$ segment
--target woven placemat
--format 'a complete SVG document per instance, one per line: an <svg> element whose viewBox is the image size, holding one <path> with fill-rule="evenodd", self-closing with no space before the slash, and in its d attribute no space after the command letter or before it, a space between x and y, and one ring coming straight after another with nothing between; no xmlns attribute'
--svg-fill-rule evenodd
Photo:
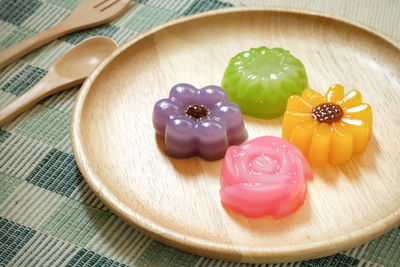
<svg viewBox="0 0 400 267"><path fill-rule="evenodd" d="M106 207L102 203L93 193L84 180L78 169L72 153L69 138L69 122L74 99L79 87L71 90L52 96L0 129L0 266L254 266L249 264L232 263L214 260L186 253L162 244L137 231L123 222ZM231 7L231 3L214 0L186 0L178 1L156 0L138 0L130 5L129 9L123 16L109 24L71 34L50 43L0 71L0 106L4 104L30 88L43 77L58 58L79 42L91 36L100 35L112 37L120 44L151 27L182 16L219 8ZM82 1L79 0L0 0L0 49L2 50L61 21ZM400 261L400 228L398 227L379 238L354 249L327 257L303 262L270 265L272 266L398 266Z"/></svg>

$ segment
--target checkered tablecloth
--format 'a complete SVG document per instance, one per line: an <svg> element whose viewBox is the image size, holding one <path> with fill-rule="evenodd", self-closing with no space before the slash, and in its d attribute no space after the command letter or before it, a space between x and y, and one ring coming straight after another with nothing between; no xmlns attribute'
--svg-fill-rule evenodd
<svg viewBox="0 0 400 267"><path fill-rule="evenodd" d="M186 253L162 244L139 232L123 222L96 197L88 186L77 168L71 148L69 137L69 122L74 99L79 87L77 87L46 99L10 123L0 129L0 266L252 266L244 264L218 261ZM155 25L183 16L213 9L229 7L231 3L214 0L182 0L178 1L156 0L139 0L133 2L125 14L111 23L91 29L71 34L50 43L0 71L0 105L3 105L31 87L42 78L57 59L76 44L90 36L101 35L112 37L120 44ZM0 49L2 50L57 23L67 16L82 0L0 0ZM324 258L294 263L278 264L272 266L400 266L400 227L397 228L372 241L357 248Z"/></svg>

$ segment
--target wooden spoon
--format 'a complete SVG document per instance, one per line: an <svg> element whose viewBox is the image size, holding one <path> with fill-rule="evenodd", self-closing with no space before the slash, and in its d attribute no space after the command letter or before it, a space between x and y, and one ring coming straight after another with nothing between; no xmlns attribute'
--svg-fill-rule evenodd
<svg viewBox="0 0 400 267"><path fill-rule="evenodd" d="M65 19L58 24L10 47L5 50L0 52L0 69L1 69L17 59L57 38L72 32L100 25L109 22L117 17L126 10L131 0L87 0L76 7L76 9Z"/></svg>
<svg viewBox="0 0 400 267"><path fill-rule="evenodd" d="M42 79L33 87L2 108L0 110L0 127L31 107L41 100L51 95L80 84L83 83L84 79L91 74L98 65L116 49L118 45L114 40L107 37L102 37L93 37L82 42L73 48L59 59Z"/></svg>

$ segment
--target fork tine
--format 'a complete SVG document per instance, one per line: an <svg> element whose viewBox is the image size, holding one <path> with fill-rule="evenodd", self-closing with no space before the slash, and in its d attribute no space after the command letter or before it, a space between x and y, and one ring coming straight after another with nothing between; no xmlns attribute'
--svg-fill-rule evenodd
<svg viewBox="0 0 400 267"><path fill-rule="evenodd" d="M114 6L116 6L118 9L129 4L132 1L130 0L102 0L100 1L96 1L93 6L93 8L98 9L101 11L104 11Z"/></svg>
<svg viewBox="0 0 400 267"><path fill-rule="evenodd" d="M97 8L107 2L109 0L104 0L98 3L93 6L95 8Z"/></svg>
<svg viewBox="0 0 400 267"><path fill-rule="evenodd" d="M71 13L64 21L64 22L75 24L76 19L81 20L86 20L88 25L93 26L104 23L108 22L114 19L124 12L129 6L132 0L85 0L74 10Z"/></svg>
<svg viewBox="0 0 400 267"><path fill-rule="evenodd" d="M131 2L130 0L106 0L106 2L102 2L102 5L98 6L97 10L98 10L103 13L109 13L107 14L114 13L119 13L120 10L125 8L128 7Z"/></svg>
<svg viewBox="0 0 400 267"><path fill-rule="evenodd" d="M113 2L109 3L110 4L103 6L105 7L102 7L100 11L104 11L109 8L118 3L120 0L114 0Z"/></svg>

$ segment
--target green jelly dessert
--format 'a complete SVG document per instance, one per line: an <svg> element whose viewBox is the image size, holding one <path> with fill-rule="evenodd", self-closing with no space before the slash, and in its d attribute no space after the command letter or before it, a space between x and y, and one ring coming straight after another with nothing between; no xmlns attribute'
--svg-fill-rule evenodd
<svg viewBox="0 0 400 267"><path fill-rule="evenodd" d="M264 46L257 48L252 48L248 51L241 52L231 59L227 68L226 68L222 82L222 86L227 93L229 100L239 105L243 113L252 116L265 119L271 119L283 115L289 97L295 94L300 95L307 86L308 81L305 69L301 61L295 57L288 51L281 48L275 48L269 49Z"/></svg>

